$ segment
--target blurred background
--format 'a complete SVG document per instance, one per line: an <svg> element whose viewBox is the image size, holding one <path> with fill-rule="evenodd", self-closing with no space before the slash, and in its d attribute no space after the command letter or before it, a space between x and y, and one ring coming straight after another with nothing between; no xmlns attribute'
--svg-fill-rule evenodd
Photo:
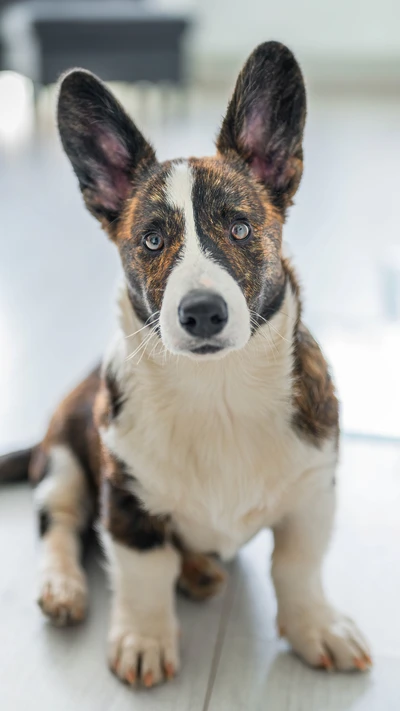
<svg viewBox="0 0 400 711"><path fill-rule="evenodd" d="M200 609L181 600L183 674L176 682L150 696L133 695L107 673L104 662L108 606L105 580L96 559L90 562L91 617L87 626L61 633L45 624L33 607L36 566L34 519L28 486L12 487L0 491L0 705L5 711L32 708L69 710L75 706L90 711L124 711L129 708L173 711L264 711L266 700L273 711L398 711L400 669L399 564L400 439L400 257L398 187L400 144L400 0L89 0L28 0L24 2L0 1L0 453L38 441L58 400L99 360L113 330L115 293L120 273L116 250L84 207L74 174L61 150L55 126L55 84L63 71L80 64L107 80L147 137L152 140L161 159L210 153L240 66L257 43L273 38L285 43L296 53L307 81L309 109L305 140L305 173L285 230L285 250L293 256L304 288L304 319L318 337L332 365L342 401L343 438L337 531L327 565L328 589L338 604L355 616L372 643L376 664L371 676L326 676L313 672L289 655L274 630L275 600L267 570L271 539L264 532L247 546L232 569L225 595Z"/></svg>
<svg viewBox="0 0 400 711"><path fill-rule="evenodd" d="M61 72L80 64L114 84L114 89L146 135L156 144L160 158L209 154L238 71L255 44L275 38L291 46L303 68L310 96L305 146L305 175L285 232L288 252L294 255L304 288L306 321L315 330L332 362L342 397L344 432L353 436L400 438L398 359L400 355L400 271L399 222L395 208L398 158L400 151L400 4L395 0L284 1L248 0L239 3L228 0L58 0L15 2L0 0L0 205L0 449L38 438L55 401L101 354L113 323L113 291L118 271L117 257L93 219L85 213L73 174L60 149L54 121L55 84Z"/></svg>

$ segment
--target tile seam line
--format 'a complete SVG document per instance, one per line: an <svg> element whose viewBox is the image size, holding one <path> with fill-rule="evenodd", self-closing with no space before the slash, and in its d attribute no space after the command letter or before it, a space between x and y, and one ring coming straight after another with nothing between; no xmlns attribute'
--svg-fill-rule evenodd
<svg viewBox="0 0 400 711"><path fill-rule="evenodd" d="M228 589L225 596L225 607L221 616L218 632L214 648L210 672L202 711L209 711L210 704L218 671L222 650L226 635L227 628L231 613L236 589L236 587L233 580L231 578L231 585L228 585Z"/></svg>

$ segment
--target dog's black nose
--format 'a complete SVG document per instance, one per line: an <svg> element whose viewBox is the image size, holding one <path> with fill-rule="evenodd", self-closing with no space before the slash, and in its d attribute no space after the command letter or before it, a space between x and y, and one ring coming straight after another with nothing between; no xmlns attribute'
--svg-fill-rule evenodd
<svg viewBox="0 0 400 711"><path fill-rule="evenodd" d="M219 294L203 290L193 290L184 297L181 302L178 311L179 319L180 323L185 330L192 335L201 338L209 338L221 332L226 324L228 319L228 308L226 302Z"/></svg>

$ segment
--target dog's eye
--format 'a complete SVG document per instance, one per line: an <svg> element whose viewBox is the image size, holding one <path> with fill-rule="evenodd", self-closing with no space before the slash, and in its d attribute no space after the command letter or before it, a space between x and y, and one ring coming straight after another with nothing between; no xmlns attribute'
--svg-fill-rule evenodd
<svg viewBox="0 0 400 711"><path fill-rule="evenodd" d="M243 222L237 222L232 225L231 230L231 235L233 239L238 240L243 240L250 235L250 227L247 223Z"/></svg>
<svg viewBox="0 0 400 711"><path fill-rule="evenodd" d="M153 233L146 234L143 240L144 244L146 248L152 251L158 251L162 249L164 245L164 241L162 236L155 232Z"/></svg>

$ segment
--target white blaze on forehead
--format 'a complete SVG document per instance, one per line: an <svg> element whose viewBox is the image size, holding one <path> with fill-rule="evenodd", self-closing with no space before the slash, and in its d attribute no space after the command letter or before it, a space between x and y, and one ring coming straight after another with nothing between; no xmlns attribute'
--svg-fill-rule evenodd
<svg viewBox="0 0 400 711"><path fill-rule="evenodd" d="M189 254L197 254L201 253L200 245L196 230L195 223L192 194L193 190L193 172L187 160L173 165L166 183L166 198L167 202L171 207L180 209L183 213L185 225L185 256Z"/></svg>
<svg viewBox="0 0 400 711"><path fill-rule="evenodd" d="M202 250L200 241L196 230L193 201L194 170L186 160L178 163L173 163L166 184L165 198L168 205L182 212L184 220L184 235L185 241L181 258L177 261L168 277L161 308L160 317L161 336L164 344L173 353L189 352L193 346L193 336L187 333L180 323L178 316L180 303L184 296L194 289L206 289L221 295L227 303L229 315L228 322L222 333L223 347L236 348L244 347L250 337L250 316L244 295L238 284L225 268L221 266L209 251Z"/></svg>

